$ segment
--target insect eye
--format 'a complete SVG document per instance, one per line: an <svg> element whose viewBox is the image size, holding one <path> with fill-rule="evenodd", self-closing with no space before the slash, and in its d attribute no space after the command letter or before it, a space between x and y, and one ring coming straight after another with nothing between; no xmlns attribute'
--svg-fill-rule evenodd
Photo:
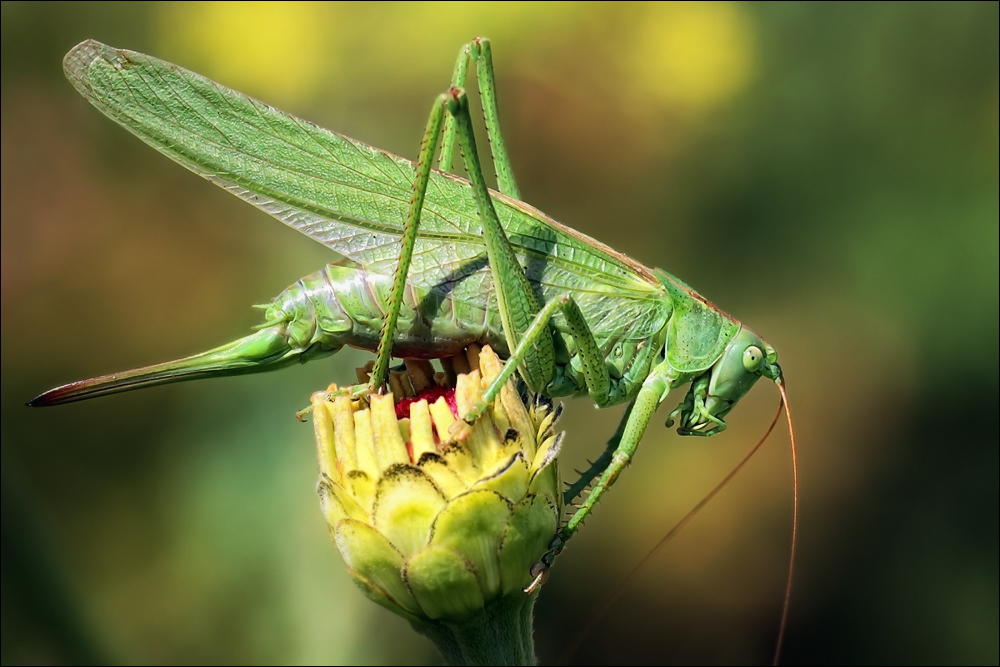
<svg viewBox="0 0 1000 667"><path fill-rule="evenodd" d="M743 364L745 369L749 372L756 372L761 368L764 358L763 352L757 347L751 345L744 351L743 358Z"/></svg>

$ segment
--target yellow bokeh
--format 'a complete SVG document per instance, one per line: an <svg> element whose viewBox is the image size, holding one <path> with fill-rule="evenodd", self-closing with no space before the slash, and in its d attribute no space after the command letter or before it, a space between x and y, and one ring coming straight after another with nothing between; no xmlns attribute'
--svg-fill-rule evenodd
<svg viewBox="0 0 1000 667"><path fill-rule="evenodd" d="M179 57L172 54L183 54L190 67L239 90L252 91L255 95L287 103L307 99L321 87L335 64L336 49L329 48L331 25L335 25L336 5L306 2L186 2L161 4L156 26L165 57Z"/></svg>
<svg viewBox="0 0 1000 667"><path fill-rule="evenodd" d="M575 3L527 2L405 2L388 4L366 3L345 3L342 7L344 20L359 26L378 26L377 30L361 30L344 35L340 46L362 55L351 62L351 67L401 82L410 82L415 77L446 83L454 60L458 55L460 47L476 37L488 37L495 47L510 52L523 49L525 44L540 41L542 37L581 12Z"/></svg>
<svg viewBox="0 0 1000 667"><path fill-rule="evenodd" d="M682 2L653 4L633 44L628 65L638 79L637 88L653 96L655 102L695 113L706 111L730 99L746 85L753 71L755 34L751 19L739 4L725 2Z"/></svg>
<svg viewBox="0 0 1000 667"><path fill-rule="evenodd" d="M508 54L526 43L545 43L545 37L584 13L577 5L543 2L472 3L442 2L408 3L212 2L186 2L158 4L156 28L160 45L158 54L229 86L286 107L315 100L322 92L347 86L408 85L439 80L444 87L461 45L478 36L490 37Z"/></svg>

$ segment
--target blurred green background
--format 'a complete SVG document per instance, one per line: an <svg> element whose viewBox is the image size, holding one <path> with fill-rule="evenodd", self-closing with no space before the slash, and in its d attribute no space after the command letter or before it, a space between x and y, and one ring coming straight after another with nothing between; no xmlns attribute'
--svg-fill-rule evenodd
<svg viewBox="0 0 1000 667"><path fill-rule="evenodd" d="M24 408L24 401L57 384L201 351L244 334L259 318L251 308L331 259L330 252L160 156L91 108L62 77L61 56L85 37L156 55L355 138L413 158L432 98L445 89L459 46L478 34L493 38L504 130L525 201L642 262L678 275L775 344L787 376L800 450L801 544L784 660L789 663L998 663L998 3L898 4L279 3L8 3L2 5L2 663L436 663L434 651L402 621L363 599L347 578L317 506L311 427L292 418L313 391L348 378L370 355L355 352L274 374L177 385L46 410ZM777 631L790 537L791 472L784 426L747 468L634 582L581 645L574 660L591 663L768 662ZM729 418L730 430L711 440L679 438L656 417L634 464L560 559L538 603L536 633L541 661L553 663L605 596L677 520L727 472L772 419L778 392L762 383ZM564 474L599 452L621 413L578 400L567 405Z"/></svg>

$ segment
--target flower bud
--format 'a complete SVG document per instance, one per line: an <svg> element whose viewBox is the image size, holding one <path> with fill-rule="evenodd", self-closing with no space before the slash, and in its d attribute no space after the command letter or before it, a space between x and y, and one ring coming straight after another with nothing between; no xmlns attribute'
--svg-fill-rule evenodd
<svg viewBox="0 0 1000 667"><path fill-rule="evenodd" d="M532 578L531 568L545 554L556 531L562 508L556 460L561 437L552 430L559 411L546 402L525 405L510 381L478 421L468 426L456 417L467 414L504 365L488 346L447 361L445 373L435 373L428 362L407 362L407 372L394 372L390 378L391 394L369 397L368 403L332 391L313 394L312 401L320 471L318 491L331 534L352 578L368 597L416 624L469 622L495 602L510 595L518 607Z"/></svg>

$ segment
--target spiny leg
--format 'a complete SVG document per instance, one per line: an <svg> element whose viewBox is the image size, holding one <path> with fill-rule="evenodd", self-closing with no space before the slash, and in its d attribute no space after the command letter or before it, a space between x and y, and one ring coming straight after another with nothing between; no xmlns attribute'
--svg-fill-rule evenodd
<svg viewBox="0 0 1000 667"><path fill-rule="evenodd" d="M456 130L476 202L505 337L510 349L516 349L541 308L538 299L519 262L500 222L488 190L479 160L465 90L452 88L448 96L448 109L455 122ZM551 331L546 327L534 337L532 346L525 350L519 366L520 374L530 389L536 392L543 392L555 373L555 350Z"/></svg>
<svg viewBox="0 0 1000 667"><path fill-rule="evenodd" d="M445 117L442 134L441 149L438 164L438 170L445 172L452 173L454 149L457 139L454 119L450 114ZM461 49L454 69L450 88L465 88L466 84L468 68L470 60L469 45L465 44Z"/></svg>
<svg viewBox="0 0 1000 667"><path fill-rule="evenodd" d="M484 114L488 141L491 150L498 186L500 192L515 199L521 199L500 127L495 78L490 41L484 38L477 38L471 42L463 46L457 60L452 79L452 88L465 88L470 61L475 62L479 92ZM445 121L441 151L438 168L443 171L451 171L453 154L456 138L456 125L451 115Z"/></svg>
<svg viewBox="0 0 1000 667"><path fill-rule="evenodd" d="M554 347L549 322L557 308L563 311L584 362L588 391L598 404L605 402L610 388L610 377L592 334L573 298L566 294L541 307L508 240L493 206L478 157L466 94L454 86L447 96L449 114L441 166L448 168L456 134L462 148L481 222L506 338L514 350L502 373L484 393L483 399L463 420L474 421L497 395L503 384L518 367L529 387L536 391L544 389L554 373ZM603 473L587 499L553 541L551 550L543 559L543 565L547 567L629 462L653 413L669 389L669 377L654 370L630 408L611 443L619 441L609 458L603 455L583 478L588 483L604 467ZM380 387L384 380L406 277L411 259L435 146L441 129L440 104L435 104L423 142L414 185L414 194L403 233L403 247L395 278L390 312L386 318L379 347L378 361L371 377L370 390ZM468 46L469 56L477 61L487 127L494 150L494 161L501 190L517 197L517 190L499 128L491 54L487 40L477 40ZM456 67L455 80L460 83L468 73L464 50Z"/></svg>
<svg viewBox="0 0 1000 667"><path fill-rule="evenodd" d="M557 535L550 546L550 550L543 558L541 566L547 568L569 540L577 531L602 496L615 481L620 473L628 466L655 411L670 390L673 379L667 362L663 362L652 370L632 404L626 419L620 441L612 453L610 461L585 500Z"/></svg>
<svg viewBox="0 0 1000 667"><path fill-rule="evenodd" d="M412 196L410 202L402 236L400 257L396 270L389 302L389 309L384 318L376 360L368 385L369 391L374 392L380 391L386 379L396 326L402 302L406 279L411 261L435 151L439 138L445 110L446 95L440 95L435 102L430 115L422 142L417 164Z"/></svg>
<svg viewBox="0 0 1000 667"><path fill-rule="evenodd" d="M605 471L610 464L614 453L622 439L626 425L634 408L635 402L633 399L629 404L624 413L614 434L609 440L605 449L598 458L593 461L587 470L581 473L577 481L571 485L565 490L563 498L564 506L568 507L572 505L576 499L594 480L597 476Z"/></svg>
<svg viewBox="0 0 1000 667"><path fill-rule="evenodd" d="M555 313L561 311L570 329L570 333L576 344L583 363L585 380L589 394L597 404L606 403L610 388L611 379L598 346L575 301L570 294L564 294L546 303L537 315L499 374L484 391L482 399L471 408L454 427L456 435L462 428L462 424L472 424L478 419L498 395L504 384L521 365L527 354L541 337L550 333L549 324Z"/></svg>
<svg viewBox="0 0 1000 667"><path fill-rule="evenodd" d="M549 323L556 310L562 311L582 360L589 394L599 406L605 404L610 390L610 377L600 350L579 308L570 295L564 294L538 308L538 302L516 258L496 215L478 160L466 96L462 90L453 88L449 101L449 108L464 155L478 207L506 337L513 350L502 372L485 391L482 400L463 416L464 423L473 423L494 399L516 368L533 391L542 391L554 372L554 347ZM604 474L572 521L556 538L561 544L572 535L604 491L611 485L634 451L649 419L666 393L665 388L652 404L640 403L643 393L632 403L609 448L614 446L613 453L603 456L589 477L585 476L585 487L602 469ZM533 372L542 369L541 384L533 384ZM524 317L535 313L530 325L524 326ZM550 372L542 363L553 366Z"/></svg>
<svg viewBox="0 0 1000 667"><path fill-rule="evenodd" d="M443 115L440 96L432 109L421 147L411 200L401 241L400 261L397 265L390 300L390 309L384 318L375 366L370 377L368 390L374 392L382 387L386 379L393 340L415 242L434 153L439 137L443 133L439 168L443 171L450 171L457 129L454 113ZM462 48L452 78L452 90L465 85L470 60L476 63L479 88L500 192L519 199L519 194L500 129L491 47L487 39L477 38ZM464 102L464 115L468 120L469 148L462 146L467 155L466 165L477 191L484 193L493 220L487 223L481 204L480 215L484 229L494 223L506 243L506 239L492 206L479 163L472 134L467 102ZM525 278L523 281L529 301L534 295ZM529 303L530 315L536 313L539 307L535 298L533 305ZM523 270L514 259L515 271L523 277ZM474 172L482 184L481 188L476 187ZM470 165L469 154L473 155L474 167ZM492 265L493 253L487 246ZM515 300L521 301L521 296L515 295ZM477 203L483 198L477 194Z"/></svg>

